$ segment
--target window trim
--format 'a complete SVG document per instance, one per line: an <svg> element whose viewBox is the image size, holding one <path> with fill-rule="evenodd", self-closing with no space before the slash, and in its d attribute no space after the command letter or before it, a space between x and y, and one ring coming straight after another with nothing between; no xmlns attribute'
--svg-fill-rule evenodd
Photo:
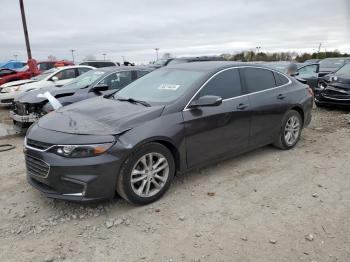
<svg viewBox="0 0 350 262"><path fill-rule="evenodd" d="M287 75L277 70L272 69L263 67L255 66L233 66L235 67L226 68L219 71L213 75L206 81L202 85L196 92L189 101L186 105L182 111L187 111L192 109L188 107L197 95L206 84L213 78L220 73L231 69L250 68L254 68L263 69L278 73L282 75L288 79L288 83L278 86L263 90L245 94L240 96L233 97L221 100L224 102L230 100L239 98L259 93L268 91L282 87L290 84L292 81Z"/></svg>

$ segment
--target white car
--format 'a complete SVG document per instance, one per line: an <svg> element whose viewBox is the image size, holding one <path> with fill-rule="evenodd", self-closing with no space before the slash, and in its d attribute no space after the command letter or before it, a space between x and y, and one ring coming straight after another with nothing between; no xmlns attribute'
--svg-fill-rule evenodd
<svg viewBox="0 0 350 262"><path fill-rule="evenodd" d="M15 98L19 95L25 92L42 88L53 87L58 87L62 86L66 84L73 79L86 72L95 68L91 66L80 66L69 66L54 68L48 70L37 76L30 79L24 80L15 81L4 84L0 86L0 105L10 105Z"/></svg>

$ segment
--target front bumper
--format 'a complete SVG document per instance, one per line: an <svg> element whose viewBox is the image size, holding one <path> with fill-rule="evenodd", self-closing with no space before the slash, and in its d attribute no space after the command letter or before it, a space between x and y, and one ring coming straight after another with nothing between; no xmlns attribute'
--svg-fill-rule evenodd
<svg viewBox="0 0 350 262"><path fill-rule="evenodd" d="M322 105L329 105L345 107L350 107L350 92L344 92L342 89L341 92L334 89L328 90L330 89L324 89L322 90L318 89L315 94L315 102Z"/></svg>
<svg viewBox="0 0 350 262"><path fill-rule="evenodd" d="M33 187L44 193L47 197L72 201L87 202L92 201L105 200L113 198L115 194L116 179L119 172L121 161L118 157L108 153L103 154L99 156L86 158L67 158L45 151L36 150L26 146L25 150L27 173L27 180Z"/></svg>
<svg viewBox="0 0 350 262"><path fill-rule="evenodd" d="M11 105L14 100L15 96L14 92L10 93L0 93L0 105L7 105L5 106Z"/></svg>
<svg viewBox="0 0 350 262"><path fill-rule="evenodd" d="M25 115L19 115L12 111L10 111L10 116L14 121L22 123L33 123L37 120L39 119L37 115L33 114Z"/></svg>

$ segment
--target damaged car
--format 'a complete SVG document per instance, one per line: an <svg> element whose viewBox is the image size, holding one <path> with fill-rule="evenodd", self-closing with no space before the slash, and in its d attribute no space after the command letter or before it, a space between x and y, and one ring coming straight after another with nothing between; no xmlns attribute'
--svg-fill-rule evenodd
<svg viewBox="0 0 350 262"><path fill-rule="evenodd" d="M293 78L275 70L257 65L228 62L202 62L198 63L177 64L158 69L138 79L115 94L96 97L66 106L42 117L29 128L25 138L24 149L28 183L49 197L74 201L93 201L113 198L116 192L130 203L142 205L156 201L167 191L176 172L182 172L223 158L252 150L272 143L278 148L287 150L295 147L300 138L302 130L310 123L313 98L311 89Z"/></svg>
<svg viewBox="0 0 350 262"><path fill-rule="evenodd" d="M335 72L332 74L327 75L319 79L317 88L315 90L315 104L320 107L325 106L331 106L350 107L350 63L347 63Z"/></svg>
<svg viewBox="0 0 350 262"><path fill-rule="evenodd" d="M58 101L58 107L68 105L79 101L98 96L105 95L116 92L135 80L152 71L152 68L140 67L121 67L111 67L101 68L89 71L79 76L68 84L58 88L43 88L22 94L15 99L12 105L12 109L10 112L10 116L13 120L14 126L22 132L26 130L30 125L44 115L56 109L53 105L53 99Z"/></svg>
<svg viewBox="0 0 350 262"><path fill-rule="evenodd" d="M94 69L94 67L88 66L65 66L63 67L53 68L44 72L41 74L31 78L32 79L21 80L10 82L0 86L1 89L0 94L0 105L11 105L13 100L18 96L23 93L42 88L60 87L69 82L73 79L86 72L90 70Z"/></svg>

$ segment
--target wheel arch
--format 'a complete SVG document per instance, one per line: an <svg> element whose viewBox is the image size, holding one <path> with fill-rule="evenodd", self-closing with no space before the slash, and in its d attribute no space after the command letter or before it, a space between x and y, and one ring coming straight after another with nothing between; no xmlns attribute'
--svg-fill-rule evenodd
<svg viewBox="0 0 350 262"><path fill-rule="evenodd" d="M151 137L153 138L148 138L148 139L141 142L135 146L135 150L136 150L140 147L150 143L158 143L164 146L170 151L174 158L175 166L175 167L177 171L181 169L181 163L180 152L178 148L172 140L171 142L171 139L164 137Z"/></svg>
<svg viewBox="0 0 350 262"><path fill-rule="evenodd" d="M298 105L296 105L292 106L289 110L293 110L297 111L300 115L302 119L302 125L304 125L305 118L305 114L303 109L302 106Z"/></svg>

